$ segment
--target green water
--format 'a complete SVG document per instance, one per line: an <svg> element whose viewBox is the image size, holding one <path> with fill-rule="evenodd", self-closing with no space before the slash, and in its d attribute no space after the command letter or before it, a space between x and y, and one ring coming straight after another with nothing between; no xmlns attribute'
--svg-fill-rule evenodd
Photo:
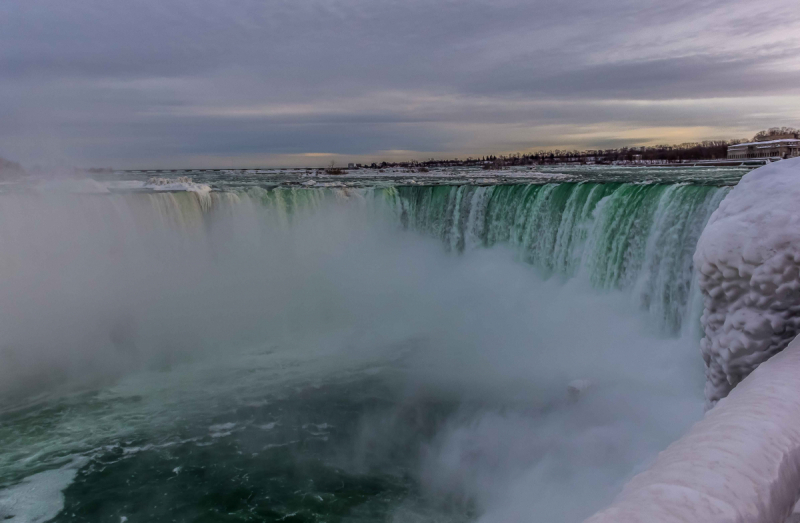
<svg viewBox="0 0 800 523"><path fill-rule="evenodd" d="M655 185L582 183L574 184L519 185L481 187L465 186L417 188L402 187L397 190L403 222L412 228L440 238L446 246L458 252L477 247L491 247L497 244L511 244L522 261L534 265L544 277L586 277L599 289L628 289L661 328L673 332L680 331L691 305L693 277L692 257L696 243L709 217L727 193L727 188L692 185Z"/></svg>

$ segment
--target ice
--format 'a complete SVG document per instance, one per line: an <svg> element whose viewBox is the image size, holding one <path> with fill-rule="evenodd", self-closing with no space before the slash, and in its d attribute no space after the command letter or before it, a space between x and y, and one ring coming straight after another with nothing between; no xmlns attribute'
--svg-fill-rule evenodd
<svg viewBox="0 0 800 523"><path fill-rule="evenodd" d="M709 408L724 397L757 366L785 348L800 331L800 158L773 163L748 173L727 196L713 215L700 238L694 258L694 263L700 274L699 284L704 296L702 323L705 335L700 344L707 369L706 397Z"/></svg>
<svg viewBox="0 0 800 523"><path fill-rule="evenodd" d="M588 519L585 523L676 523L681 522L726 523L730 522L765 523L785 522L790 515L800 494L800 397L797 387L797 377L800 372L800 339L796 339L787 349L759 366L682 438L660 454L653 466L630 481L610 507Z"/></svg>

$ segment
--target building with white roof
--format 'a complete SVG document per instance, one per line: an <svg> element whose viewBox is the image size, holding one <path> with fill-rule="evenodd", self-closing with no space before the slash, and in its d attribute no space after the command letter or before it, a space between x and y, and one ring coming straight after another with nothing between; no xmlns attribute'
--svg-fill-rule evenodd
<svg viewBox="0 0 800 523"><path fill-rule="evenodd" d="M800 156L800 137L791 134L789 135L770 136L761 141L732 145L728 147L727 154L728 159L774 158L787 158Z"/></svg>

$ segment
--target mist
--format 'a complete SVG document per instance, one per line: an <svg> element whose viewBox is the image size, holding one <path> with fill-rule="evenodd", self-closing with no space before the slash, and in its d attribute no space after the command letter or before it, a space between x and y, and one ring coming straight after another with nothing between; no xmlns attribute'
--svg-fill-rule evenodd
<svg viewBox="0 0 800 523"><path fill-rule="evenodd" d="M283 355L308 372L304 383L324 383L353 370L385 377L397 405L362 415L353 445L339 451L340 466L355 472L380 465L397 448L411 449L406 464L420 486L425 506L447 514L468 514L484 521L579 521L609 501L625 481L702 414L702 365L693 339L658 337L623 291L595 291L584 278L544 280L506 248L476 249L461 255L446 252L440 242L402 229L391 210L358 193L300 191L286 195L284 205L266 204L259 194L140 193L105 195L26 192L0 194L0 319L0 395L6 408L76 391L108 387L146 397L143 383L159 382L159 394L190 394L214 384L213 394L223 396L244 386L229 370L234 365L253 367L247 388L267 387L265 368L275 375L283 372L272 358L253 365L253 354ZM411 423L401 413L431 404L446 405L443 415ZM418 508L399 506L393 517L409 520Z"/></svg>

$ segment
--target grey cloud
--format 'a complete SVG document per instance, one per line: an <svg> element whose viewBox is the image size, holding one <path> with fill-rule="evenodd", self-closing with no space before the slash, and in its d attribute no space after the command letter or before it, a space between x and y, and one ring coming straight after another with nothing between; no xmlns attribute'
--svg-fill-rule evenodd
<svg viewBox="0 0 800 523"><path fill-rule="evenodd" d="M773 94L796 93L800 84L800 70L769 70L770 63L785 58L787 53L782 51L772 56L750 57L699 55L644 61L614 62L555 73L526 70L508 71L499 81L500 70L472 86L475 91L484 93L505 91L536 96L573 98L636 99L655 100L709 98L747 96L756 93L762 95Z"/></svg>
<svg viewBox="0 0 800 523"><path fill-rule="evenodd" d="M198 0L108 2L96 0L78 2L0 0L0 153L26 161L36 160L32 142L57 143L62 154L80 163L111 159L125 164L147 157L160 164L191 155L288 154L315 152L362 154L399 149L427 152L543 145L574 140L583 128L605 124L608 128L709 127L729 129L733 136L779 112L771 98L800 95L800 14L791 0L768 0L757 5L745 0L604 0L600 1L446 0L287 0L226 2ZM698 110L694 99L746 98L747 103L709 104ZM800 116L800 105L782 106L785 117ZM611 144L617 137L592 138Z"/></svg>

